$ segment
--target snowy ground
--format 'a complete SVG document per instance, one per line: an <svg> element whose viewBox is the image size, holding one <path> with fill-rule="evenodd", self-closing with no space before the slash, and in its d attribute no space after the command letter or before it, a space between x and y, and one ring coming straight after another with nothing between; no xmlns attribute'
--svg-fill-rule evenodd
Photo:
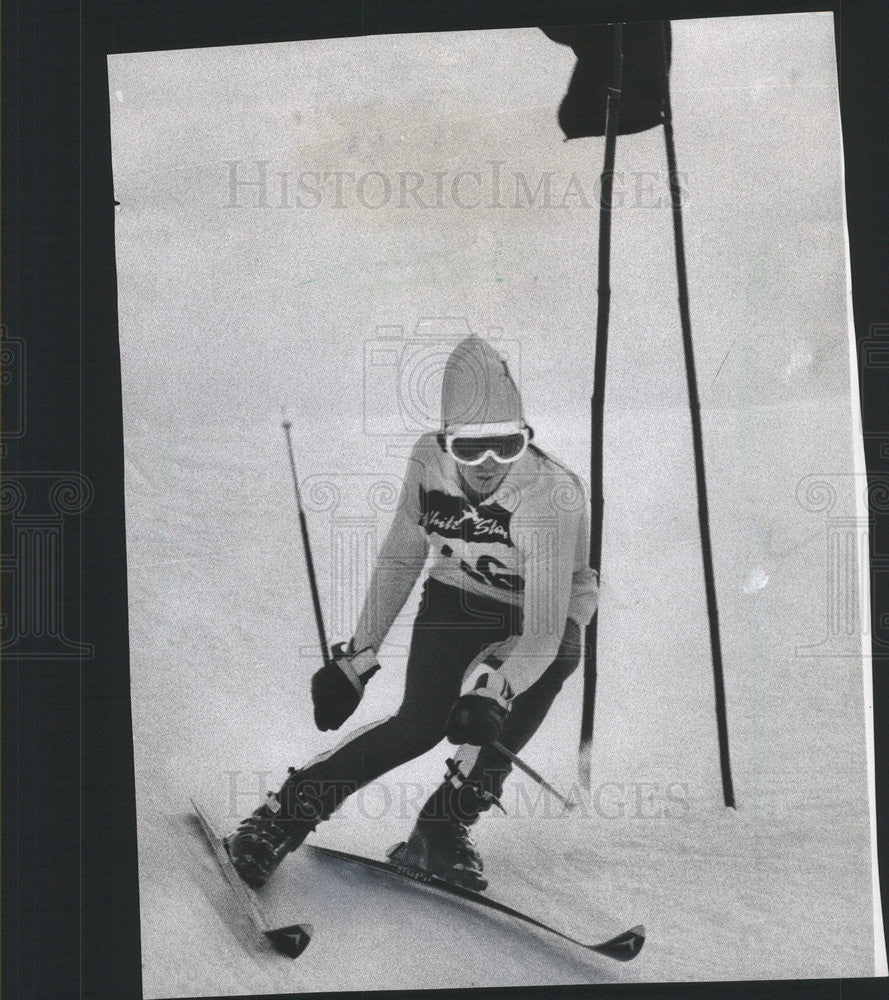
<svg viewBox="0 0 889 1000"><path fill-rule="evenodd" d="M514 778L505 801L512 815L486 817L478 834L497 892L507 900L596 936L642 920L650 937L641 958L625 969L565 956L563 948L530 966L491 962L491 947L474 948L455 930L447 949L417 933L390 923L391 910L368 898L359 919L379 929L378 948L407 949L395 980L390 962L360 960L337 980L322 942L330 940L337 953L349 943L325 922L330 903L312 894L307 914L324 933L295 969L245 944L236 950L209 899L222 906L226 894L207 851L186 822L187 795L197 789L229 823L253 806L257 790L279 783L286 768L331 743L312 729L307 690L312 661L296 654L297 637L312 637L285 466L263 453L274 443L263 427L252 451L220 430L179 442L188 460L165 455L157 470L142 466L146 484L165 474L170 493L130 490L131 510L141 527L130 534L130 598L146 995L373 987L599 981L615 974L646 980L864 975L872 971L871 898L864 774L861 670L856 659L808 660L794 657L794 634L778 636L774 620L784 604L788 625L801 615L802 636L818 634L825 541L823 530L773 569L765 593L744 594L744 551L732 551L732 516L713 517L720 563L739 568L720 577L732 751L739 810L727 813L719 801L718 769L702 601L684 560L679 576L668 552L623 559L601 604L602 636L594 792L583 815L567 820L531 786ZM444 747L390 775L318 832L319 842L376 855L410 829L417 802L441 778ZM581 683L574 677L525 755L564 789L573 783ZM357 726L380 716L398 701L402 677L396 654L377 678L354 720ZM799 580L811 580L811 603L799 602ZM265 534L258 552L238 542ZM227 956L220 972L212 958L217 948ZM627 524L645 524L646 511L639 511ZM324 532L316 532L324 566Z"/></svg>
<svg viewBox="0 0 889 1000"><path fill-rule="evenodd" d="M512 361L539 444L586 476L595 284L595 194L602 140L562 144L554 113L572 65L569 53L533 30L474 36L352 40L342 51L324 43L113 58L111 68L127 470L125 486L145 997L380 988L869 975L875 970L860 625L853 616L859 552L831 540L859 535L853 471L838 130L831 19L795 16L675 24L673 87L680 167L687 175L687 240L737 812L722 808L710 666L668 211L641 188L664 197L662 138L657 132L619 141L617 157L628 201L615 215L605 463L606 509L593 793L583 814L565 820L523 780L510 779L507 817L486 816L477 834L497 896L594 939L643 921L649 937L641 958L623 968L487 918L390 890L371 896L332 881L290 904L318 929L312 946L296 964L269 954L239 924L209 854L186 814L195 791L232 825L287 769L332 743L312 727L307 683L318 659L279 408L288 407L332 639L349 634L372 552L388 523L384 487L399 480L417 409L437 407L433 375L466 323L486 336L493 326ZM254 208L228 208L228 160L292 170L483 170L495 158L535 182L549 169L558 192L550 208L405 210ZM419 801L442 776L444 745L356 796L317 834L318 842L377 855L409 830ZM581 688L575 675L524 755L558 786L574 782ZM386 716L400 698L410 601L353 724ZM384 326L399 326L420 358L413 372L367 364ZM272 901L287 909L287 887L320 880L295 857ZM592 207L560 199L572 172L584 180ZM391 85L399 73L412 82L411 98Z"/></svg>

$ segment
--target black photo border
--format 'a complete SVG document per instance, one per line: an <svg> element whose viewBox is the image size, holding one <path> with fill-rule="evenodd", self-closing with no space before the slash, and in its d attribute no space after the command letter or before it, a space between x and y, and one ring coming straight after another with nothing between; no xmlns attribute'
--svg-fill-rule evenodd
<svg viewBox="0 0 889 1000"><path fill-rule="evenodd" d="M880 338L889 338L889 8L886 0L833 2L741 2L737 0L561 0L330 0L11 0L2 7L2 334L20 352L4 363L2 475L79 473L89 485L84 508L66 532L61 611L67 639L91 647L80 657L61 659L6 655L2 662L2 993L10 997L140 998L141 967L132 732L129 679L122 425L107 69L107 54L388 33L831 10L836 20L854 309L871 510L871 583L877 796L883 900L889 899L889 739L889 604L889 507L889 397ZM710 998L794 997L849 998L883 995L887 981L861 979L604 986L484 990L484 996L541 997ZM3 572L4 608L11 574ZM2 558L11 552L5 525Z"/></svg>

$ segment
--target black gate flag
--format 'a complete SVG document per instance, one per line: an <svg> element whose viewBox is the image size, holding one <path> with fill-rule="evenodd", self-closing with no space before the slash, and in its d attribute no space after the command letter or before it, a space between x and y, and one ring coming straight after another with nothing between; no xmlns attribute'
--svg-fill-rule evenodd
<svg viewBox="0 0 889 1000"><path fill-rule="evenodd" d="M613 25L584 25L580 26L546 27L540 29L552 40L571 47L577 57L577 62L566 94L559 108L559 123L567 139L605 135L607 92L612 79ZM668 70L671 45L669 22L643 22L622 24L623 76L619 118L616 134L625 135L647 130L662 123L662 102L660 82L660 64L662 57L662 32L666 33Z"/></svg>
<svg viewBox="0 0 889 1000"><path fill-rule="evenodd" d="M700 412L690 321L681 203L682 199L675 152L669 84L671 37L669 21L641 23L541 28L551 40L570 46L578 59L566 94L559 108L559 122L567 139L605 136L604 164L601 177L598 254L598 300L593 391L591 399L590 477L591 505L589 566L600 572L604 502L603 485L603 443L605 380L610 302L610 238L616 138L664 125L673 220L679 307L691 419L703 567L713 668L718 741L724 801L727 807L736 806L730 768L721 646L709 525ZM589 788L597 675L598 610L587 627L585 638L584 694L579 751L579 771L584 784Z"/></svg>

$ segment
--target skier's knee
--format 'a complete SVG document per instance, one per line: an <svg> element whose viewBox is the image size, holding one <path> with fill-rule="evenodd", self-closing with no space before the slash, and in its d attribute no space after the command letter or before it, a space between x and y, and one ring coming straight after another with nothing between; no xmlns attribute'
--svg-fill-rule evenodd
<svg viewBox="0 0 889 1000"><path fill-rule="evenodd" d="M444 738L445 732L444 720L440 725L435 725L434 720L426 719L418 720L414 713L403 713L399 712L389 721L392 728L392 737L402 749L405 760L413 759L431 750Z"/></svg>

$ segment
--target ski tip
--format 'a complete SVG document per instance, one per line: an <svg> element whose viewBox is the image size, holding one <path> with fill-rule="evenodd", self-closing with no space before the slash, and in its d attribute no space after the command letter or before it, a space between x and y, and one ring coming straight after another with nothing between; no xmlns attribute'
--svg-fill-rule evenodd
<svg viewBox="0 0 889 1000"><path fill-rule="evenodd" d="M612 939L597 946L593 950L619 961L630 961L638 955L645 941L645 929L643 925L637 925Z"/></svg>
<svg viewBox="0 0 889 1000"><path fill-rule="evenodd" d="M305 950L310 942L313 929L311 925L305 924L297 924L272 930L266 932L266 937L277 951L292 959L299 957Z"/></svg>

